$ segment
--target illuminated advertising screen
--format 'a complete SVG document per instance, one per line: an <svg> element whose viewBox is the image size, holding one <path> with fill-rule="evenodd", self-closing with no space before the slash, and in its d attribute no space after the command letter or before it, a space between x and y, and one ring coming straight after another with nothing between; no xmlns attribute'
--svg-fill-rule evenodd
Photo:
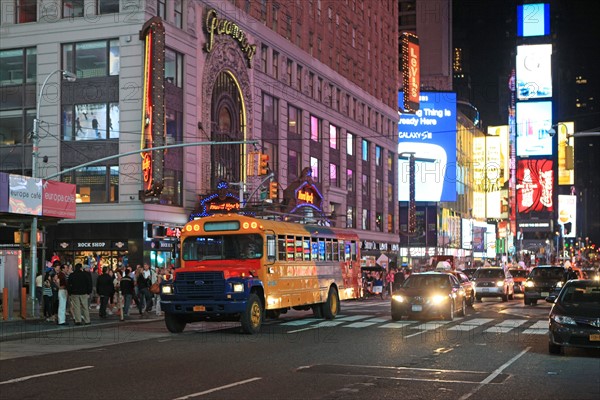
<svg viewBox="0 0 600 400"><path fill-rule="evenodd" d="M517 47L516 66L516 86L517 98L520 100L535 99L552 97L552 85L551 64L552 44L543 44L541 45L525 45Z"/></svg>
<svg viewBox="0 0 600 400"><path fill-rule="evenodd" d="M448 92L421 92L420 99L420 109L414 114L399 114L399 146L398 181L399 201L409 201L410 172L408 153L414 153L415 159L415 201L456 201L456 94ZM403 93L400 91L398 101L399 109L403 106Z"/></svg>
<svg viewBox="0 0 600 400"><path fill-rule="evenodd" d="M550 9L549 4L541 3L534 4L526 4L517 6L517 36L522 37L545 36L550 34Z"/></svg>
<svg viewBox="0 0 600 400"><path fill-rule="evenodd" d="M404 98L403 109L407 112L414 112L419 109L420 83L420 53L419 40L417 36L408 32L402 32L402 43L403 91L407 94Z"/></svg>
<svg viewBox="0 0 600 400"><path fill-rule="evenodd" d="M519 160L517 168L517 207L519 213L525 213L547 211L553 211L553 167L552 160Z"/></svg>
<svg viewBox="0 0 600 400"><path fill-rule="evenodd" d="M9 181L8 212L10 213L42 216L42 179L25 176L10 174L9 177Z"/></svg>
<svg viewBox="0 0 600 400"><path fill-rule="evenodd" d="M529 156L552 155L552 138L548 132L552 125L552 101L542 101L540 102L517 102L516 107L517 133L517 156L522 157Z"/></svg>
<svg viewBox="0 0 600 400"><path fill-rule="evenodd" d="M558 146L558 185L574 185L574 139L572 136L575 130L574 126L574 122L562 122L557 124Z"/></svg>
<svg viewBox="0 0 600 400"><path fill-rule="evenodd" d="M563 229L563 236L566 238L576 238L576 207L577 197L573 195L558 195L558 223Z"/></svg>

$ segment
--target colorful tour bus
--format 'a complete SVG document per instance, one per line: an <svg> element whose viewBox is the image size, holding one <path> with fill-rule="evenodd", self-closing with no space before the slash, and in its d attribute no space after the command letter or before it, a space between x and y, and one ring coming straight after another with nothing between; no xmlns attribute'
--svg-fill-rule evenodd
<svg viewBox="0 0 600 400"><path fill-rule="evenodd" d="M312 310L315 316L328 319L334 319L340 309L340 300L359 298L360 276L359 239L355 232L326 226L302 224L255 218L237 214L216 214L188 222L183 228L180 239L180 268L176 269L171 280L164 281L161 287L161 308L165 313L166 328L171 332L178 333L183 331L187 323L202 321L240 321L244 333L259 333L264 317L275 318L292 308L298 310Z"/></svg>

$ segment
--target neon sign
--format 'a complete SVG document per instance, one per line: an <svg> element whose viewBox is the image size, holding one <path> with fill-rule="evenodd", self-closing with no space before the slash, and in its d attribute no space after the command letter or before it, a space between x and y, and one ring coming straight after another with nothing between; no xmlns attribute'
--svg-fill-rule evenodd
<svg viewBox="0 0 600 400"><path fill-rule="evenodd" d="M204 48L206 52L210 52L213 50L215 33L218 35L225 35L229 36L237 42L241 50L245 55L248 61L248 67L251 68L251 62L253 57L256 53L256 45L249 44L247 35L235 22L225 19L219 19L217 16L217 10L212 9L207 12L205 27L208 34L208 41L205 45Z"/></svg>

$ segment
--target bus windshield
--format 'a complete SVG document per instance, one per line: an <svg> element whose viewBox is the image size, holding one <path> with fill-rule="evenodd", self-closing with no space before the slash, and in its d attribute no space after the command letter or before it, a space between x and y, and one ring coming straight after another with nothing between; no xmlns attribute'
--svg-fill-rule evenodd
<svg viewBox="0 0 600 400"><path fill-rule="evenodd" d="M258 259L262 257L263 245L263 240L261 236L257 234L241 234L238 235L190 236L183 241L181 253L184 261L221 260L254 259Z"/></svg>

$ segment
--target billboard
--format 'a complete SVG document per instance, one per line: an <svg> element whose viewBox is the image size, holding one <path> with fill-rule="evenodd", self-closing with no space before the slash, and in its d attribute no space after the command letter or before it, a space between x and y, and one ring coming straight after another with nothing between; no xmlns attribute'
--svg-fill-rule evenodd
<svg viewBox="0 0 600 400"><path fill-rule="evenodd" d="M516 67L516 84L517 98L520 100L548 98L552 97L552 81L551 66L552 44L542 44L540 45L527 45L517 46Z"/></svg>
<svg viewBox="0 0 600 400"><path fill-rule="evenodd" d="M563 229L563 237L568 238L576 238L576 207L577 197L573 195L558 195L558 223Z"/></svg>
<svg viewBox="0 0 600 400"><path fill-rule="evenodd" d="M42 216L42 179L34 178L25 176L10 174L9 181L9 203L8 212L10 213L31 215L38 216Z"/></svg>
<svg viewBox="0 0 600 400"><path fill-rule="evenodd" d="M76 218L76 185L72 184L49 180L43 180L43 198L42 203L43 215L61 218Z"/></svg>
<svg viewBox="0 0 600 400"><path fill-rule="evenodd" d="M558 147L558 185L574 185L574 139L572 136L575 130L574 126L574 122L557 123Z"/></svg>
<svg viewBox="0 0 600 400"><path fill-rule="evenodd" d="M517 36L522 37L545 36L550 34L550 8L549 4L543 3L538 3L534 4L517 5Z"/></svg>
<svg viewBox="0 0 600 400"><path fill-rule="evenodd" d="M403 88L405 95L402 109L406 112L413 113L419 109L420 83L420 53L419 40L417 36L408 32L403 32L401 36L402 50Z"/></svg>
<svg viewBox="0 0 600 400"><path fill-rule="evenodd" d="M539 160L533 160L519 160L517 167L517 207L519 213L524 213L548 211L553 211L553 167L552 160L545 159Z"/></svg>
<svg viewBox="0 0 600 400"><path fill-rule="evenodd" d="M448 92L421 92L420 99L420 109L414 114L399 114L399 136L398 153L399 151L398 178L399 201L409 201L410 168L407 153L414 153L415 159L415 201L456 201L456 94ZM401 110L404 100L403 93L399 92L398 105Z"/></svg>
<svg viewBox="0 0 600 400"><path fill-rule="evenodd" d="M552 125L552 101L542 101L540 102L517 102L516 107L517 135L517 156L521 157L547 155L552 155L552 138L548 132Z"/></svg>

